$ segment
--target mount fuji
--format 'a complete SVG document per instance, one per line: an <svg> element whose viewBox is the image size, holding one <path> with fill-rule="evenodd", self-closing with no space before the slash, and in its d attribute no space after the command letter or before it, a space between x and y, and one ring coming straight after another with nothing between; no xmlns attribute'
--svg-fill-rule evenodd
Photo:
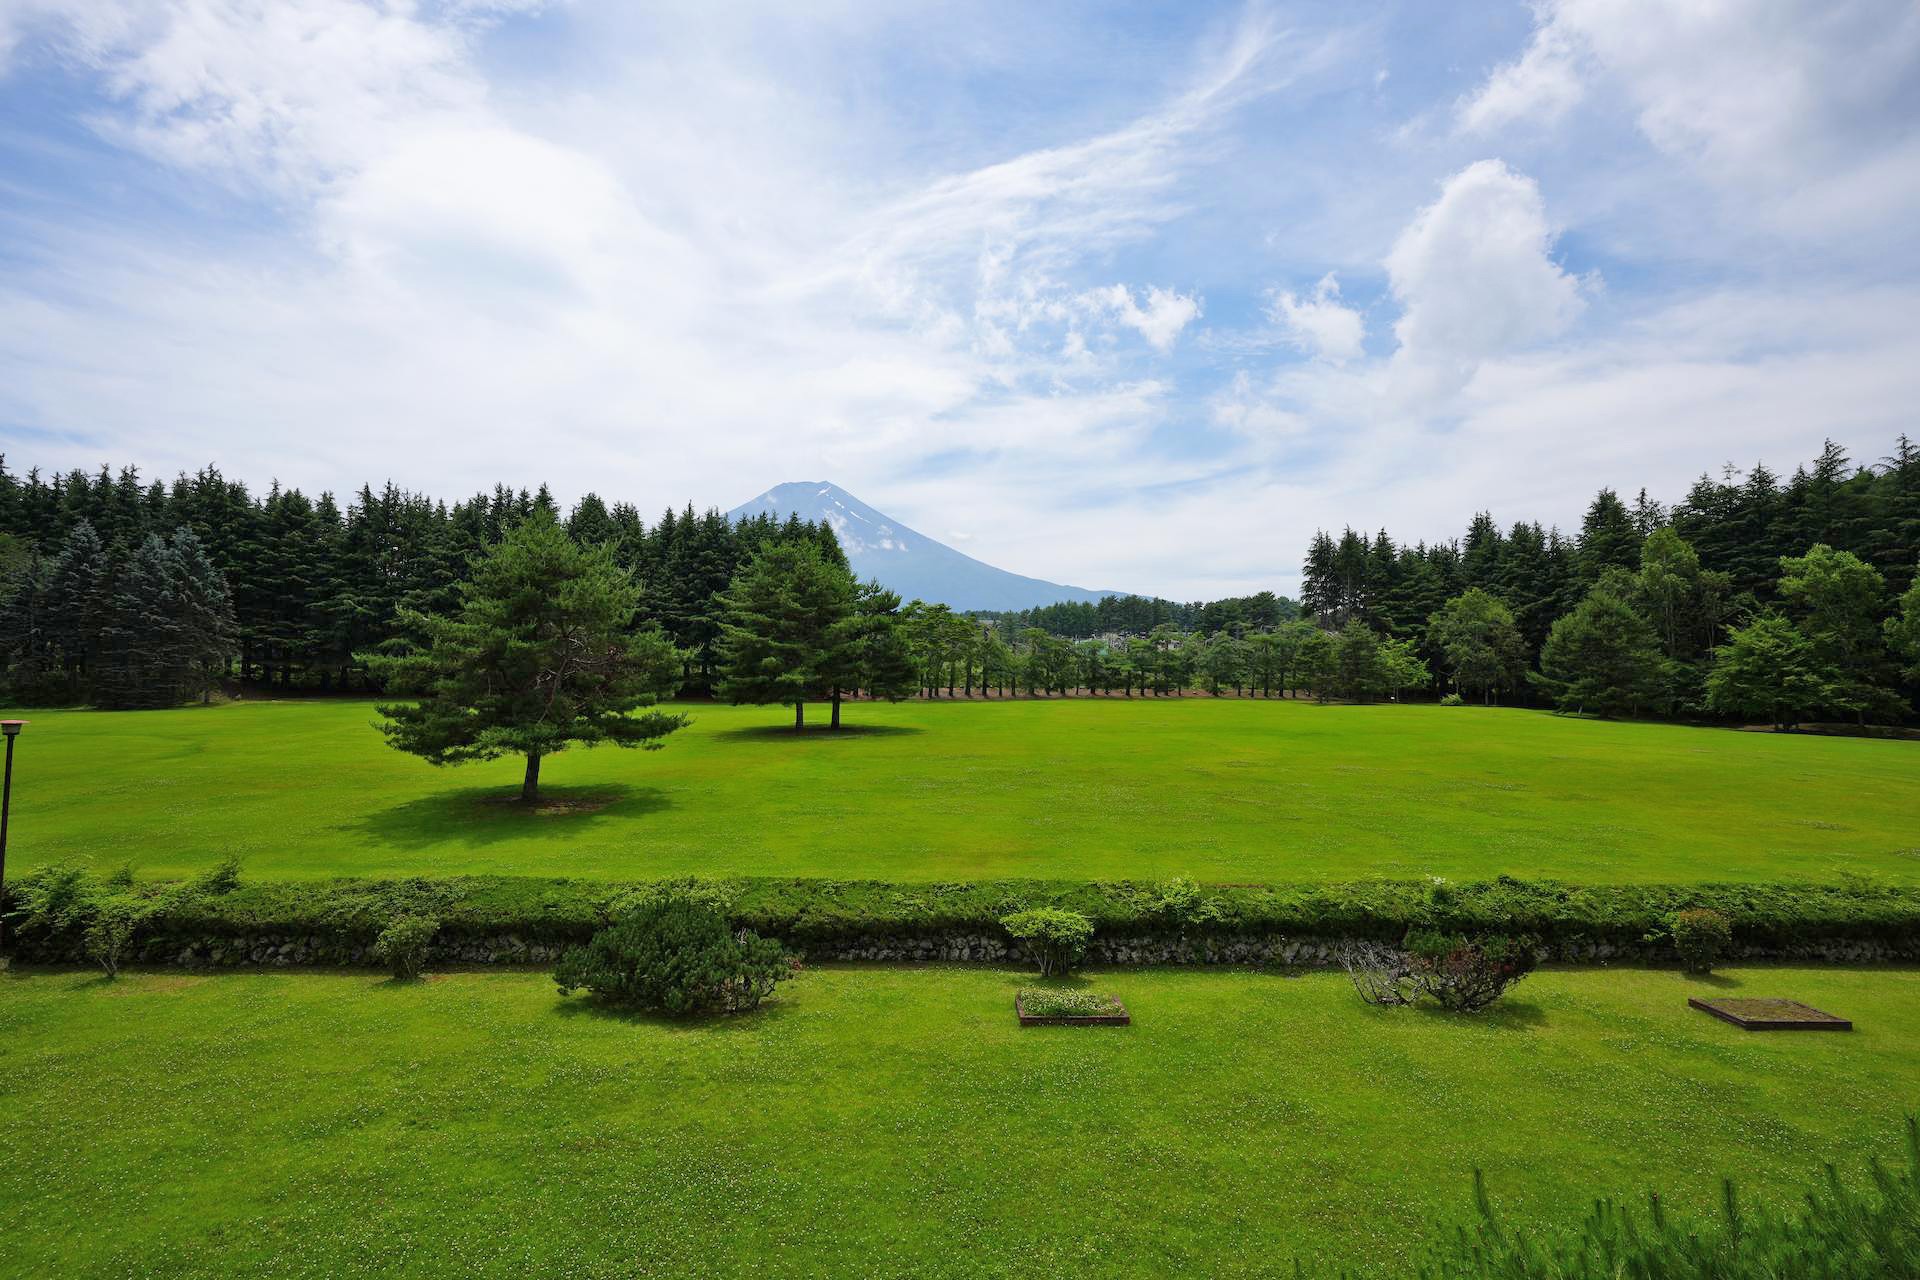
<svg viewBox="0 0 1920 1280"><path fill-rule="evenodd" d="M957 610L1016 610L1065 601L1097 602L1103 595L1124 593L1088 590L1018 575L984 563L902 524L829 482L790 482L775 487L727 513L732 520L769 512L783 520L792 513L804 520L825 521L835 530L856 577L876 580L905 599L945 604Z"/></svg>

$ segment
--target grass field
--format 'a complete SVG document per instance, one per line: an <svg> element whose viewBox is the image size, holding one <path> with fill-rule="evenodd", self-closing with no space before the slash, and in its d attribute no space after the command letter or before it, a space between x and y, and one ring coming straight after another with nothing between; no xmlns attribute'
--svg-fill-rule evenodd
<svg viewBox="0 0 1920 1280"><path fill-rule="evenodd" d="M290 702L131 713L37 711L21 744L15 787L14 870L64 859L154 877L188 872L235 853L258 878L482 872L621 877L724 873L916 880L1020 876L1071 879L1190 876L1217 881L1275 881L1423 875L1557 877L1580 882L1824 879L1851 872L1909 884L1920 879L1920 747L1913 743L1788 736L1570 719L1523 710L1339 706L1190 698L1177 700L858 705L848 712L858 732L792 737L782 708L687 707L696 722L659 752L572 751L550 759L542 777L549 796L583 801L593 812L527 813L511 802L521 766L514 760L440 771L385 746L366 702Z"/></svg>
<svg viewBox="0 0 1920 1280"><path fill-rule="evenodd" d="M720 1275L1273 1274L1299 1257L1382 1271L1468 1204L1471 1167L1484 1166L1499 1208L1514 1220L1573 1221L1594 1194L1662 1189L1672 1209L1711 1211L1721 1171L1735 1174L1747 1196L1787 1204L1831 1158L1857 1177L1869 1155L1896 1156L1900 1117L1920 1100L1920 971L1745 970L1705 984L1666 972L1586 970L1536 974L1499 1009L1476 1019L1363 1006L1337 974L1292 978L1238 971L1128 970L1093 974L1089 986L1121 995L1135 1019L1131 1029L1017 1028L1011 998L1032 976L993 968L827 968L808 971L756 1015L692 1025L606 1015L533 972L457 973L410 984L344 973L136 974L110 984L89 973L40 971L0 976L0 1236L11 1275ZM1749 1034L1684 1007L1700 990L1792 995L1853 1017L1852 1035Z"/></svg>

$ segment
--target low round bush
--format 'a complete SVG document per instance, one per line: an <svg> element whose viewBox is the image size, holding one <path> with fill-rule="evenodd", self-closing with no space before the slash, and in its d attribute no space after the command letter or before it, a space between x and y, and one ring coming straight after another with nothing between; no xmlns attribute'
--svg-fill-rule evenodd
<svg viewBox="0 0 1920 1280"><path fill-rule="evenodd" d="M1044 976L1067 975L1083 959L1093 932L1093 922L1081 913L1053 908L1038 908L1017 912L1002 918L1001 923L1012 937L1023 942Z"/></svg>
<svg viewBox="0 0 1920 1280"><path fill-rule="evenodd" d="M1687 972L1703 974L1710 973L1715 963L1732 942L1731 920L1724 914L1713 909L1697 908L1675 912L1667 919L1667 930Z"/></svg>
<svg viewBox="0 0 1920 1280"><path fill-rule="evenodd" d="M1532 939L1499 935L1470 936L1429 931L1410 932L1405 945L1413 977L1421 991L1449 1010L1472 1013L1490 1005L1537 967L1538 951Z"/></svg>
<svg viewBox="0 0 1920 1280"><path fill-rule="evenodd" d="M567 950L553 974L563 995L582 988L608 1004L672 1014L733 1013L754 1008L797 970L797 961L776 940L764 939L748 930L734 931L712 903L680 894L642 902L625 918L596 932L587 944Z"/></svg>
<svg viewBox="0 0 1920 1280"><path fill-rule="evenodd" d="M1442 696L1439 700L1439 705L1445 707L1458 707L1466 705L1464 698L1458 692L1451 692Z"/></svg>
<svg viewBox="0 0 1920 1280"><path fill-rule="evenodd" d="M425 966L429 946L440 927L438 919L410 914L400 914L376 938L372 951L374 958L389 967L396 978L410 979L418 976Z"/></svg>

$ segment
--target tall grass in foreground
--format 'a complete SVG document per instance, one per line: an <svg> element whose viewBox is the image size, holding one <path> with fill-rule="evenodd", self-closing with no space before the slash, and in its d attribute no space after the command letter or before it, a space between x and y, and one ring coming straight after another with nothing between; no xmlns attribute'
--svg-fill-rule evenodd
<svg viewBox="0 0 1920 1280"><path fill-rule="evenodd" d="M1669 1218L1656 1194L1643 1214L1602 1198L1575 1233L1525 1233L1501 1226L1478 1170L1473 1181L1477 1220L1437 1246L1417 1270L1423 1280L1485 1277L1512 1280L1896 1280L1920 1276L1920 1122L1907 1118L1907 1169L1889 1170L1876 1161L1869 1167L1869 1187L1857 1188L1846 1183L1829 1163L1823 1180L1795 1210L1770 1215L1741 1209L1732 1179L1724 1181L1720 1215L1706 1223L1679 1222Z"/></svg>

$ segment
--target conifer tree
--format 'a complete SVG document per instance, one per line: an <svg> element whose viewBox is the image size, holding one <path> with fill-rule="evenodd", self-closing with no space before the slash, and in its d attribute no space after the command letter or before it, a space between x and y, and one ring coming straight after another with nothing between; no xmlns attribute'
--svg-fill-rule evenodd
<svg viewBox="0 0 1920 1280"><path fill-rule="evenodd" d="M1660 709L1664 691L1659 644L1653 628L1625 599L1625 576L1616 569L1593 588L1573 612L1555 622L1542 653L1540 671L1533 677L1552 697L1558 710L1590 712L1606 717Z"/></svg>
<svg viewBox="0 0 1920 1280"><path fill-rule="evenodd" d="M918 689L918 667L899 625L900 596L870 581L857 589L853 608L830 629L821 662L831 701L831 729L841 728L843 694L865 689L870 698L900 702Z"/></svg>
<svg viewBox="0 0 1920 1280"><path fill-rule="evenodd" d="M804 703L831 697L835 673L831 657L837 633L854 608L854 585L849 572L827 560L815 540L802 536L762 544L718 599L722 609L718 650L719 697L737 704L793 704L796 733L805 728Z"/></svg>
<svg viewBox="0 0 1920 1280"><path fill-rule="evenodd" d="M1636 527L1632 515L1612 489L1602 489L1588 509L1584 519L1578 544L1577 563L1582 582L1589 584L1596 582L1607 568L1635 569L1639 566L1642 536Z"/></svg>
<svg viewBox="0 0 1920 1280"><path fill-rule="evenodd" d="M658 631L630 631L640 594L630 575L616 565L607 547L582 548L569 538L542 505L474 563L471 579L458 585L459 611L449 616L402 609L399 622L423 636L423 646L399 654L365 654L361 659L388 681L389 690L418 700L381 704L382 731L393 746L443 766L516 754L525 758L521 800L536 801L543 759L576 744L659 749L664 738L688 724L687 716L648 709L677 690L680 657Z"/></svg>

